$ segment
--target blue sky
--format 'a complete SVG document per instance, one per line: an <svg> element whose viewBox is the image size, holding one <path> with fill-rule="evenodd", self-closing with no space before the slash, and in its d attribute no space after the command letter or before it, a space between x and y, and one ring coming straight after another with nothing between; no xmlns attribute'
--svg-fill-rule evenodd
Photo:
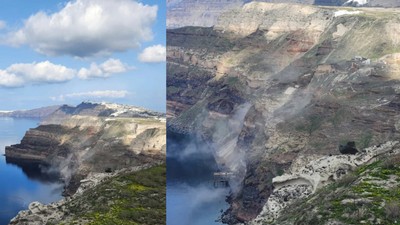
<svg viewBox="0 0 400 225"><path fill-rule="evenodd" d="M37 0L33 1L19 0L3 0L0 7L0 110L30 109L49 105L68 104L75 105L87 100L113 102L138 106L165 112L166 98L165 46L166 40L165 24L166 18L166 1L104 0L85 0L59 1Z"/></svg>

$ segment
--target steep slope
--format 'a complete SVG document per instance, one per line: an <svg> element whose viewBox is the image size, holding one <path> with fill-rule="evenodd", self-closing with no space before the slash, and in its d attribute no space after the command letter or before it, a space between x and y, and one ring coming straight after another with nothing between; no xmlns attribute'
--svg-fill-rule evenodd
<svg viewBox="0 0 400 225"><path fill-rule="evenodd" d="M400 197L399 193L400 167L399 155L393 155L389 157L384 157L376 161L371 164L360 167L342 178L337 182L320 189L314 194L309 196L304 200L295 202L285 209L285 213L276 219L273 224L372 224L398 224L400 217Z"/></svg>
<svg viewBox="0 0 400 225"><path fill-rule="evenodd" d="M167 0L167 28L176 28L188 26L196 26L211 27L218 23L219 17L222 13L235 9L239 9L245 4L251 2L284 3L330 6L343 6L366 7L400 7L400 1L396 0L224 0L220 1L204 0Z"/></svg>
<svg viewBox="0 0 400 225"><path fill-rule="evenodd" d="M155 224L160 225L165 224L166 216L165 202L166 202L165 190L166 182L166 169L165 165L155 166L148 168L149 166L134 167L127 170L120 171L114 174L107 174L104 178L104 174L92 174L90 179L84 181L82 186L86 186L85 188L81 187L77 193L71 197L58 202L47 205L43 205L38 202L31 203L28 210L22 211L10 222L10 225L16 224L21 225L66 224L89 224L93 225L114 224ZM86 185L96 177L96 185Z"/></svg>
<svg viewBox="0 0 400 225"><path fill-rule="evenodd" d="M273 178L274 189L262 211L251 224L278 223L284 223L293 222L286 214L287 209L297 202L300 202L311 195L319 192L326 186L333 183L340 184L344 182L352 182L357 179L364 179L370 174L376 176L383 171L380 181L374 182L375 185L382 185L382 189L392 186L397 177L390 177L391 174L395 175L396 170L388 172L383 169L395 169L399 166L398 155L400 152L398 141L394 141L375 146L365 149L361 152L354 155L346 155L324 156L311 160L306 157L298 158L292 165L288 172L280 176ZM384 166L381 166L379 171L365 171L365 168L375 167L381 160L385 161ZM379 202L379 205L387 199L381 198L377 198L373 200ZM283 217L287 219L279 220L279 217ZM381 220L380 215L374 215ZM325 218L325 223L331 218ZM356 170L364 172L360 172L352 173ZM352 192L346 192L343 194L349 194ZM382 168L386 165L389 168Z"/></svg>
<svg viewBox="0 0 400 225"><path fill-rule="evenodd" d="M187 26L212 26L216 21L221 12L234 8L239 7L243 4L243 0L225 0L221 1L205 0L201 1L195 0L168 0L167 3L167 27L172 28Z"/></svg>
<svg viewBox="0 0 400 225"><path fill-rule="evenodd" d="M340 154L337 146L354 141L358 150L399 138L399 63L400 43L399 39L400 15L398 9L352 8L341 8L300 5L260 3L253 2L223 14L213 28L189 27L168 30L167 72L168 130L197 137L213 150L217 161L223 170L236 172L235 180L230 181L235 193L231 196L231 207L224 217L224 222L231 223L253 219L259 214L273 191L272 178L282 174L300 156L312 159L319 156Z"/></svg>
<svg viewBox="0 0 400 225"><path fill-rule="evenodd" d="M43 121L39 127L28 130L19 144L6 147L5 153L6 157L16 160L33 160L50 165L50 170L54 170L60 173L66 185L65 195L72 195L80 185L80 181L91 172L99 172L112 171L148 163L156 163L164 159L166 142L165 119L162 114L134 107L112 104L102 104L84 102L76 107L63 106Z"/></svg>

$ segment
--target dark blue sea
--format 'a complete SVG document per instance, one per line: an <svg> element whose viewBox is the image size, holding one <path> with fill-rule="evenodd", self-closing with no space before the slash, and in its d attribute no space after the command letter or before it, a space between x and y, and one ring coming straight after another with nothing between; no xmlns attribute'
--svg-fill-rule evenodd
<svg viewBox="0 0 400 225"><path fill-rule="evenodd" d="M38 127L37 126L40 121L32 119L19 119L0 117L0 203L0 225L6 225L20 210L27 209L30 202L34 201L38 201L42 203L48 203L59 200L62 198L61 194L63 190L63 185L57 176L43 173L45 166L34 163L23 162L7 159L3 156L6 146L19 143L26 131L30 128Z"/></svg>

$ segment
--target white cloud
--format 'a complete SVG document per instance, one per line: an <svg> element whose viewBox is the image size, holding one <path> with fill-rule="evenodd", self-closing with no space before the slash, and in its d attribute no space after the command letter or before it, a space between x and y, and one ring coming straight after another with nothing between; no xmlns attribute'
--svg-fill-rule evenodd
<svg viewBox="0 0 400 225"><path fill-rule="evenodd" d="M4 70L0 70L0 86L9 87L18 87L23 86L28 83L55 83L64 82L73 79L76 73L76 71L61 65L57 65L52 63L48 61L36 63L25 63L13 64Z"/></svg>
<svg viewBox="0 0 400 225"><path fill-rule="evenodd" d="M78 77L82 79L95 78L104 78L109 77L114 74L121 73L128 71L128 70L132 68L122 63L120 60L112 58L99 65L95 64L97 63L92 63L89 68L81 68L78 73Z"/></svg>
<svg viewBox="0 0 400 225"><path fill-rule="evenodd" d="M146 5L132 0L76 0L68 3L58 12L52 14L48 14L44 12L39 12L29 17L25 22L23 27L8 36L8 43L15 46L28 45L38 52L48 55L68 55L80 57L108 54L125 50L139 47L141 42L150 40L154 37L151 28L156 19L158 7Z"/></svg>
<svg viewBox="0 0 400 225"><path fill-rule="evenodd" d="M5 28L6 26L6 22L1 20L0 21L0 30Z"/></svg>
<svg viewBox="0 0 400 225"><path fill-rule="evenodd" d="M9 87L18 87L23 86L24 82L24 80L23 79L19 77L14 74L11 74L6 71L2 70L0 70L0 86Z"/></svg>
<svg viewBox="0 0 400 225"><path fill-rule="evenodd" d="M44 62L25 64L24 63L14 64L7 68L7 71L20 77L24 77L26 81L30 81L35 83L40 82L52 83L63 82L73 79L76 73L76 71L61 65L54 64L48 61L44 61Z"/></svg>
<svg viewBox="0 0 400 225"><path fill-rule="evenodd" d="M19 63L10 65L9 67L3 70L0 69L0 87L20 87L29 84L52 83L62 83L71 80L77 76L81 79L96 78L106 78L116 74L125 72L133 68L121 62L120 60L112 58L99 65L93 62L89 68L82 68L78 71L61 65L54 64L48 61L29 63Z"/></svg>
<svg viewBox="0 0 400 225"><path fill-rule="evenodd" d="M126 97L129 93L128 91L124 90L104 90L100 91L80 92L61 95L60 95L56 97L51 97L52 100L57 101L63 101L67 98L87 98L91 99L108 98L122 98Z"/></svg>
<svg viewBox="0 0 400 225"><path fill-rule="evenodd" d="M140 53L139 57L138 57L141 62L152 63L165 62L166 60L166 47L161 45L153 45L155 46L151 46L144 49L142 53Z"/></svg>

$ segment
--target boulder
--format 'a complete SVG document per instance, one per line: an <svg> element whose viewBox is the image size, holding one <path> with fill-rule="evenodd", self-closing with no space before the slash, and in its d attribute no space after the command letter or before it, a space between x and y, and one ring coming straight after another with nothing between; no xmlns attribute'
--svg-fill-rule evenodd
<svg viewBox="0 0 400 225"><path fill-rule="evenodd" d="M349 143L348 141L346 145L339 145L339 149L340 153L345 154L353 154L353 155L359 152L358 151L357 149L354 141L350 141Z"/></svg>

